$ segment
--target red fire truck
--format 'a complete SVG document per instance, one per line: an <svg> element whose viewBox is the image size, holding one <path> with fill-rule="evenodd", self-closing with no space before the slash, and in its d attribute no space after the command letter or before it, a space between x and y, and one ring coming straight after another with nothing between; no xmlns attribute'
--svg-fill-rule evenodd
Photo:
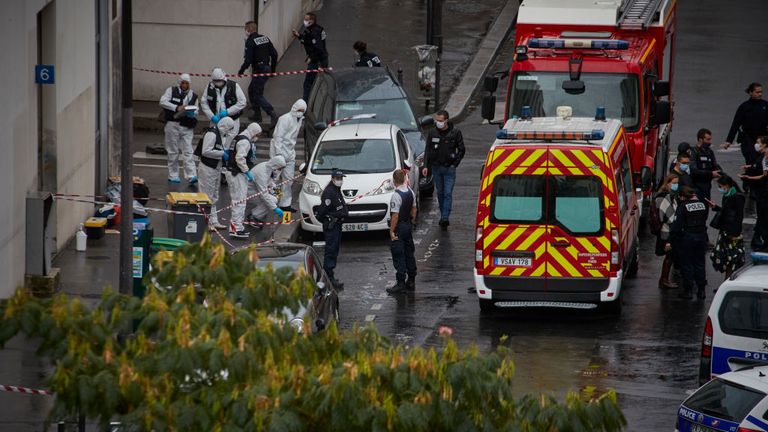
<svg viewBox="0 0 768 432"><path fill-rule="evenodd" d="M626 129L630 150L635 188L642 189L645 205L655 185L662 181L666 173L672 113L672 88L676 10L676 0L524 0L520 6L515 33L515 57L510 69L485 78L484 89L492 94L484 97L482 103L482 116L493 123L496 101L494 96L499 80L509 76L503 120L522 116L524 109L535 117L554 117L558 106L570 106L574 117L593 117L599 106L606 117L620 119Z"/></svg>

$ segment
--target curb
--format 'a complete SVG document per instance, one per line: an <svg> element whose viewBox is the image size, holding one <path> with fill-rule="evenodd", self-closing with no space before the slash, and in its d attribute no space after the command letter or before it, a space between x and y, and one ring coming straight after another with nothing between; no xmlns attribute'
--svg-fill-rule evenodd
<svg viewBox="0 0 768 432"><path fill-rule="evenodd" d="M481 79L485 76L502 44L507 38L516 22L520 0L508 0L477 49L477 52L458 85L449 98L443 109L449 112L452 120L458 120L465 114L473 95L479 84Z"/></svg>

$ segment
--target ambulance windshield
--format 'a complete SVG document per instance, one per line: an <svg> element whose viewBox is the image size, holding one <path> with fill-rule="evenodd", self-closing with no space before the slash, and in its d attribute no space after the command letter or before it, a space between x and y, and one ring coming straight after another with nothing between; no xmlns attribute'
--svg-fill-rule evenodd
<svg viewBox="0 0 768 432"><path fill-rule="evenodd" d="M637 76L629 74L597 73L582 73L580 79L585 83L585 92L578 94L568 94L562 87L563 82L569 80L569 72L548 72L528 71L515 73L512 82L510 111L507 117L520 116L523 106L530 106L534 117L555 116L557 106L572 106L574 117L593 117L597 106L605 106L607 118L619 118L628 130L636 130L639 125L639 88Z"/></svg>

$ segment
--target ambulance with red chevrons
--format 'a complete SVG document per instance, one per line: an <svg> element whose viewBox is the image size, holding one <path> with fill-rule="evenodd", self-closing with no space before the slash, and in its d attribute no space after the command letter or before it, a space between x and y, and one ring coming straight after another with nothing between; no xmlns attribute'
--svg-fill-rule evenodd
<svg viewBox="0 0 768 432"><path fill-rule="evenodd" d="M540 307L591 309L601 306L616 314L621 310L622 280L637 273L639 219L638 192L634 187L627 135L620 119L606 119L600 107L595 118L570 118L570 107L557 107L561 117L530 117L530 109L525 107L522 119L508 119L489 152L484 168L478 200L476 232L475 285L482 312L487 312L495 308Z"/></svg>

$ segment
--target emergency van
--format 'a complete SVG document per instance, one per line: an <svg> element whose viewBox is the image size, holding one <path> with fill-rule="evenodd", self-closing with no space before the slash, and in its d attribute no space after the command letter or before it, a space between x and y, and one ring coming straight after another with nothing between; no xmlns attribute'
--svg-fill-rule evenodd
<svg viewBox="0 0 768 432"><path fill-rule="evenodd" d="M557 106L567 105L572 107L574 116L592 116L595 105L605 106L607 117L620 119L624 127L632 165L634 186L643 190L644 204L648 204L652 192L665 178L669 155L669 139L672 123L672 86L675 52L676 0L524 0L520 6L515 31L515 58L508 70L486 79L484 88L492 93L497 89L499 78L508 77L504 120L521 115L522 106L531 106L533 117L553 117ZM496 99L492 94L483 99L483 117L491 121L495 116Z"/></svg>
<svg viewBox="0 0 768 432"><path fill-rule="evenodd" d="M621 312L622 279L637 272L639 212L637 194L632 181L632 170L626 134L621 121L616 119L603 120L599 109L596 118L529 118L508 120L489 151L483 172L477 207L476 242L474 279L481 310L486 312L496 307L549 307L591 309L601 306L613 313Z"/></svg>

